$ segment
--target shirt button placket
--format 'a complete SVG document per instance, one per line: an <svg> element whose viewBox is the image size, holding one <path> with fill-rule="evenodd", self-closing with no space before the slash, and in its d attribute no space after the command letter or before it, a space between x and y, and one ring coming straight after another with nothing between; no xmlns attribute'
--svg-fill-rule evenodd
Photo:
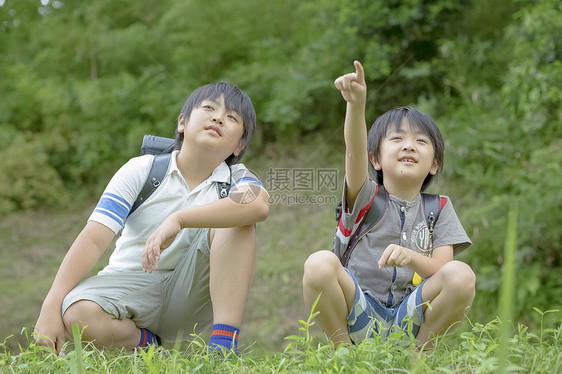
<svg viewBox="0 0 562 374"><path fill-rule="evenodd" d="M405 218L406 207L405 206L401 206L400 209L401 212L402 228L404 228ZM407 239L407 236L405 231L402 231L402 233L401 238L404 243Z"/></svg>

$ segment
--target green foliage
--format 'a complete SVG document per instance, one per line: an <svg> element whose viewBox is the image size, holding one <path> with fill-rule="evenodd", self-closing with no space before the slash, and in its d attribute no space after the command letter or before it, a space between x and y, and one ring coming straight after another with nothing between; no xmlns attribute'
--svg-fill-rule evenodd
<svg viewBox="0 0 562 374"><path fill-rule="evenodd" d="M330 344L311 341L307 328L313 324L303 321L302 335L290 337L294 342L301 341L303 350L291 349L287 352L256 355L249 346L239 357L229 356L224 361L208 354L206 345L199 336L193 335L186 347L176 346L172 348L151 348L147 351L126 352L122 350L98 350L89 343L85 347L66 345L64 356L58 357L46 348L35 345L24 328L24 333L30 343L24 347L20 346L18 352L12 352L6 348L7 339L0 343L0 372L43 372L134 373L193 373L197 372L252 373L361 373L405 371L415 373L443 372L448 373L467 372L496 373L502 370L509 372L536 372L553 373L562 371L562 328L541 330L536 333L532 332L525 326L520 324L510 332L505 366L501 366L497 356L500 343L497 337L500 321L494 320L484 325L475 322L467 331L450 333L445 339L436 341L434 350L425 352L402 347L403 332L392 334L384 342L376 338L371 338L356 346L341 346L336 349ZM80 341L80 332L75 328L76 341ZM543 318L551 313L538 310Z"/></svg>
<svg viewBox="0 0 562 374"><path fill-rule="evenodd" d="M465 258L476 269L478 290L474 308L479 317L493 315L502 275L501 268L504 261L501 238L505 237L508 208L516 201L520 208L517 250L515 254L516 290L511 301L514 306L514 319L537 323L537 316L526 313L533 305L543 309L560 308L562 297L560 273L562 246L560 234L562 201L558 186L562 183L560 149L561 144L560 109L562 80L561 53L562 15L559 2L548 0L534 2L521 1L511 8L516 11L510 22L498 21L508 26L493 39L488 25L485 33L475 32L475 39L464 35L440 42L440 49L443 59L436 59L431 63L443 74L444 90L438 95L420 103L429 107L429 112L438 113L437 121L446 139L447 153L443 176L447 181L463 223L474 243ZM495 10L488 18L495 14L500 18L503 11ZM562 321L555 316L555 325Z"/></svg>
<svg viewBox="0 0 562 374"><path fill-rule="evenodd" d="M285 349L285 353L296 355L306 354L311 352L314 349L313 344L314 339L310 332L310 328L315 324L314 319L320 312L315 310L321 295L319 295L316 299L312 306L310 314L306 321L302 320L298 322L302 325L299 328L303 335L292 335L284 338L292 342L290 342Z"/></svg>
<svg viewBox="0 0 562 374"><path fill-rule="evenodd" d="M559 139L562 135L562 130L559 125L560 117L560 104L562 100L562 9L559 1L553 0L545 0L520 10L514 17L515 21L507 30L506 39L511 50L512 59L508 65L508 72L505 77L502 97L507 105L512 109L511 119L519 121L520 125L518 130L528 137L538 138L547 141L554 139Z"/></svg>
<svg viewBox="0 0 562 374"><path fill-rule="evenodd" d="M62 183L57 173L48 162L48 156L45 151L37 141L29 141L22 136L18 136L13 141L11 145L0 152L0 174L4 179L5 183L0 184L0 217L14 210L28 208L44 204L61 202L67 195Z"/></svg>
<svg viewBox="0 0 562 374"><path fill-rule="evenodd" d="M352 59L363 59L377 97L370 99L377 111L404 100L413 101L435 79L427 65L415 66L436 56L436 41L464 8L443 0L429 4L416 1L400 4L390 0L356 1L314 0L274 2L263 0L251 0L240 3L222 0L209 7L206 1L144 1L48 2L42 6L39 1L18 2L7 0L2 7L1 43L4 51L0 63L2 102L0 106L0 125L8 129L0 140L2 147L20 134L44 147L49 167L55 170L66 189L80 188L98 192L118 166L137 153L144 132L173 137L176 117L187 94L202 84L222 79L240 85L253 99L261 126L257 135L259 144L276 140L294 139L306 133L339 128L344 107L341 98L333 88L333 80L351 67Z"/></svg>

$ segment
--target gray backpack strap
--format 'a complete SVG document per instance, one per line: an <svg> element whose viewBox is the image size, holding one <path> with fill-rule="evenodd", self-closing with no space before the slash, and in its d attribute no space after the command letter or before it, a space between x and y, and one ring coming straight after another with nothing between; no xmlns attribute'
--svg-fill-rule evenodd
<svg viewBox="0 0 562 374"><path fill-rule="evenodd" d="M383 215L388 203L388 194L383 185L378 185L370 207L357 229L350 239L346 249L340 260L343 267L347 266L350 256L360 239L376 225Z"/></svg>
<svg viewBox="0 0 562 374"><path fill-rule="evenodd" d="M439 217L440 212L442 208L442 204L441 197L436 194L430 194L422 193L422 201L424 209L426 221L428 228L431 240L433 239L434 227Z"/></svg>
<svg viewBox="0 0 562 374"><path fill-rule="evenodd" d="M155 155L153 161L152 165L144 185L142 189L132 207L129 213L129 215L133 213L141 204L149 198L152 194L160 185L167 172L168 168L171 158L171 153L164 153L166 154Z"/></svg>

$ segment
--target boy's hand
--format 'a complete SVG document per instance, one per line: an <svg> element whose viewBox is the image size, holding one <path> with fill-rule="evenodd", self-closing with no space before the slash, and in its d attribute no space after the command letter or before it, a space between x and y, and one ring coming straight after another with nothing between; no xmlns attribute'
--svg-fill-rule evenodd
<svg viewBox="0 0 562 374"><path fill-rule="evenodd" d="M170 246L179 232L181 231L181 226L179 220L177 220L173 214L164 220L164 221L152 234L148 239L143 250L141 258L142 266L144 271L150 273L154 270L158 270L158 262L161 252Z"/></svg>
<svg viewBox="0 0 562 374"><path fill-rule="evenodd" d="M364 69L359 61L354 61L354 65L356 70L355 73L351 73L341 76L334 81L335 87L339 90L346 101L351 104L359 104L364 105L366 100L366 86L364 73Z"/></svg>
<svg viewBox="0 0 562 374"><path fill-rule="evenodd" d="M378 262L379 269L381 269L385 266L400 267L408 266L412 261L412 251L406 248L395 244L391 244L386 248Z"/></svg>
<svg viewBox="0 0 562 374"><path fill-rule="evenodd" d="M60 312L60 310L51 312L42 310L39 317L34 330L33 336L38 346L45 346L54 350L57 355L61 354L61 350L65 342L65 331L64 326Z"/></svg>

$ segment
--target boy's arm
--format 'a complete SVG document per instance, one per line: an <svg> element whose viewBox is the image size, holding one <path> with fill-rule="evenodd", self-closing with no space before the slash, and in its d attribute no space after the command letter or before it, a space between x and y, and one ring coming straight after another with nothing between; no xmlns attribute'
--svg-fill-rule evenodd
<svg viewBox="0 0 562 374"><path fill-rule="evenodd" d="M261 190L254 201L247 203L239 203L230 198L225 198L206 204L181 210L172 214L164 220L162 224L154 231L147 241L144 248L141 260L144 271L149 272L159 269L157 263L161 252L172 244L179 231L184 228L224 228L245 226L254 224L263 221L267 218L269 211L269 197L265 190ZM250 187L248 186L240 186L240 194Z"/></svg>
<svg viewBox="0 0 562 374"><path fill-rule="evenodd" d="M433 275L446 263L453 260L453 246L449 245L441 246L433 250L432 257L428 257L412 250L395 244L391 244L386 248L378 262L379 268L383 268L385 266L397 266L399 267L408 266L420 275L424 279Z"/></svg>
<svg viewBox="0 0 562 374"><path fill-rule="evenodd" d="M364 75L364 70L360 62L356 61L354 63L356 71L342 76L336 79L334 83L336 87L341 93L347 103L344 130L344 136L346 147L345 170L346 176L345 180L346 184L346 198L349 209L352 209L358 194L367 177L368 173L367 136L365 117L366 87Z"/></svg>
<svg viewBox="0 0 562 374"><path fill-rule="evenodd" d="M89 272L109 245L115 234L112 230L97 222L89 221L72 245L63 260L56 275L52 285L43 303L34 331L34 337L38 345L49 346L59 353L65 341L65 331L62 318L61 309L63 299Z"/></svg>

